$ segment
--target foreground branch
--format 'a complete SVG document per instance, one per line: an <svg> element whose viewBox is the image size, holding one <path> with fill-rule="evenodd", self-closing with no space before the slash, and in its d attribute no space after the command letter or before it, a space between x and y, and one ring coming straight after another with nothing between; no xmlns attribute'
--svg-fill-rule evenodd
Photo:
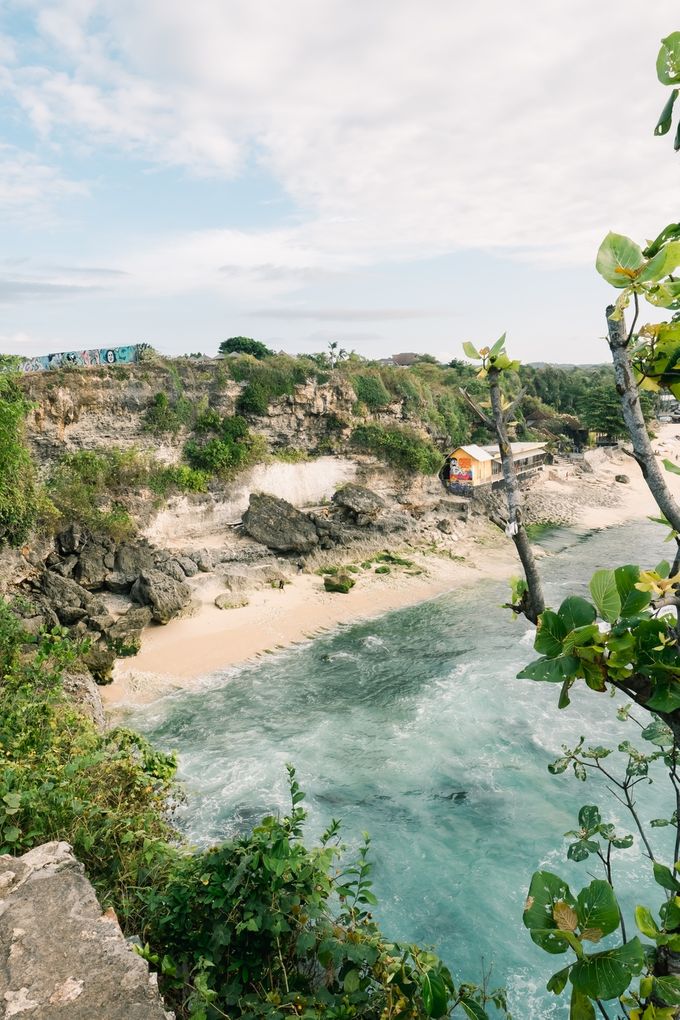
<svg viewBox="0 0 680 1020"><path fill-rule="evenodd" d="M504 479L509 518L507 532L515 544L524 572L528 587L528 596L525 614L530 621L536 624L545 607L541 581L531 545L522 518L522 509L523 501L515 468L513 455L507 432L506 420L502 405L498 370L489 369L489 382L493 420L498 442Z"/></svg>
<svg viewBox="0 0 680 1020"><path fill-rule="evenodd" d="M661 469L653 451L640 403L638 388L631 362L629 350L631 335L627 335L623 318L616 320L611 317L614 311L614 306L608 306L606 312L607 316L608 340L615 372L616 388L620 396L624 420L632 441L633 455L654 498L661 511L674 529L680 532L680 508L669 491Z"/></svg>

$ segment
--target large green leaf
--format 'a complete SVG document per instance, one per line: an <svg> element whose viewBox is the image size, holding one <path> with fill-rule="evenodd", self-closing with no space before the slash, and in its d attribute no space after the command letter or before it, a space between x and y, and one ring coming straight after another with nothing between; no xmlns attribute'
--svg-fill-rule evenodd
<svg viewBox="0 0 680 1020"><path fill-rule="evenodd" d="M477 360L480 358L480 354L472 343L468 341L463 343L463 350L467 357L473 360Z"/></svg>
<svg viewBox="0 0 680 1020"><path fill-rule="evenodd" d="M499 355L503 349L505 344L506 338L506 332L494 343L489 353L489 357L495 357Z"/></svg>
<svg viewBox="0 0 680 1020"><path fill-rule="evenodd" d="M460 1003L466 1015L473 1020L489 1020L488 1014L480 1005L470 998L462 998Z"/></svg>
<svg viewBox="0 0 680 1020"><path fill-rule="evenodd" d="M562 641L567 632L565 625L559 616L551 610L546 610L540 615L534 643L535 650L542 654L553 658L561 654L562 648Z"/></svg>
<svg viewBox="0 0 680 1020"><path fill-rule="evenodd" d="M673 712L680 708L680 684L677 680L668 678L663 680L657 680L652 696L647 701L646 706L656 711L668 713Z"/></svg>
<svg viewBox="0 0 680 1020"><path fill-rule="evenodd" d="M656 67L658 78L664 85L672 85L680 83L680 32L676 31L662 40L661 47L657 58Z"/></svg>
<svg viewBox="0 0 680 1020"><path fill-rule="evenodd" d="M552 975L548 981L546 986L547 990L552 992L556 995L560 995L566 986L568 979L570 970L572 965L571 964Z"/></svg>
<svg viewBox="0 0 680 1020"><path fill-rule="evenodd" d="M581 930L594 929L600 930L603 936L610 934L619 926L620 918L617 901L611 886L606 881L597 879L591 882L589 886L580 891L577 898L576 910Z"/></svg>
<svg viewBox="0 0 680 1020"><path fill-rule="evenodd" d="M635 909L635 921L640 933L654 941L659 933L659 929L657 924L648 908L638 905Z"/></svg>
<svg viewBox="0 0 680 1020"><path fill-rule="evenodd" d="M596 1020L596 1016L593 1004L589 997L573 986L570 1004L569 1020Z"/></svg>
<svg viewBox="0 0 680 1020"><path fill-rule="evenodd" d="M666 866L658 862L653 862L653 873L655 881L663 888L676 894L680 892L680 884L675 878L671 870Z"/></svg>
<svg viewBox="0 0 680 1020"><path fill-rule="evenodd" d="M445 984L441 976L434 972L427 972L422 975L421 984L421 992L423 1000L423 1004L427 1015L436 1019L443 1016L447 1012L448 1006L448 992Z"/></svg>
<svg viewBox="0 0 680 1020"><path fill-rule="evenodd" d="M621 600L617 587L615 574L613 570L604 569L596 572L593 576L590 583L590 591L600 616L607 622L612 623L619 617L621 610Z"/></svg>
<svg viewBox="0 0 680 1020"><path fill-rule="evenodd" d="M648 282L653 283L659 281L673 272L680 263L680 241L675 241L666 245L660 252L647 262L637 278L639 283Z"/></svg>
<svg viewBox="0 0 680 1020"><path fill-rule="evenodd" d="M655 996L659 998L667 1005L671 1006L676 1005L680 1005L680 978L673 976L655 978L653 987Z"/></svg>
<svg viewBox="0 0 680 1020"><path fill-rule="evenodd" d="M523 679L528 679L545 682L561 683L567 678L576 676L579 666L579 660L573 656L560 656L556 658L541 658L527 665L516 677Z"/></svg>
<svg viewBox="0 0 680 1020"><path fill-rule="evenodd" d="M635 584L639 582L640 570L638 566L631 564L616 568L614 572L617 590L621 601L620 616L625 617L634 616L649 604L651 597L648 592L641 592L635 588Z"/></svg>
<svg viewBox="0 0 680 1020"><path fill-rule="evenodd" d="M669 98L665 104L654 131L655 136L665 135L670 129L672 121L673 108L678 95L678 89L673 89Z"/></svg>
<svg viewBox="0 0 680 1020"><path fill-rule="evenodd" d="M610 232L603 241L597 254L596 267L605 280L613 286L621 289L628 286L637 271L645 262L640 247L628 237Z"/></svg>
<svg viewBox="0 0 680 1020"><path fill-rule="evenodd" d="M574 909L576 902L567 884L558 876L546 871L536 871L532 878L523 915L523 921L526 927L530 929L532 940L548 952L554 954L564 953L569 945L567 933L558 931L556 922L553 915L555 904L563 902Z"/></svg>
<svg viewBox="0 0 680 1020"><path fill-rule="evenodd" d="M627 988L633 976L641 971L644 965L644 951L637 937L623 945L600 953L588 956L576 963L572 969L570 979L574 987L587 996L606 1000L619 997Z"/></svg>
<svg viewBox="0 0 680 1020"><path fill-rule="evenodd" d="M563 601L558 610L558 615L564 624L567 632L593 623L596 618L596 612L592 604L585 599L577 596L570 596Z"/></svg>

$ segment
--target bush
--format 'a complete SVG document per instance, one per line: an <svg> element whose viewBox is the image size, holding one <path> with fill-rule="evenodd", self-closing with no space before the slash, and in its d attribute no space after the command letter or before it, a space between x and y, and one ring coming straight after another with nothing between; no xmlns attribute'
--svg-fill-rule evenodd
<svg viewBox="0 0 680 1020"><path fill-rule="evenodd" d="M211 412L202 418L202 428L205 438L200 441L190 439L185 446L185 455L191 467L205 473L228 476L253 464L264 457L266 446L263 437L252 435L245 419L238 415L216 420Z"/></svg>
<svg viewBox="0 0 680 1020"><path fill-rule="evenodd" d="M157 392L154 397L152 403L145 412L143 422L145 429L157 435L168 434L176 434L181 428L190 424L194 416L194 410L190 401L182 395L172 401L165 392Z"/></svg>
<svg viewBox="0 0 680 1020"><path fill-rule="evenodd" d="M237 400L236 408L239 414L248 414L254 416L263 416L268 413L269 403L269 392L262 381L256 379L247 384Z"/></svg>
<svg viewBox="0 0 680 1020"><path fill-rule="evenodd" d="M352 433L352 443L358 448L372 453L396 467L415 473L435 474L442 465L442 455L429 441L424 439L413 429L398 426L384 427L375 423L358 426Z"/></svg>
<svg viewBox="0 0 680 1020"><path fill-rule="evenodd" d="M184 465L171 465L164 467L159 467L151 472L148 479L149 488L158 495L164 496L173 491L198 493L207 491L209 480L209 473Z"/></svg>
<svg viewBox="0 0 680 1020"><path fill-rule="evenodd" d="M242 353L249 355L259 360L272 356L274 352L261 342L247 337L238 336L222 341L219 346L219 352L225 355Z"/></svg>
<svg viewBox="0 0 680 1020"><path fill-rule="evenodd" d="M320 373L309 359L291 357L287 355L275 355L264 362L245 356L229 360L228 367L235 381L247 383L237 403L237 411L258 416L266 414L270 403L280 397L293 394L297 385L302 385L311 378L319 378Z"/></svg>
<svg viewBox="0 0 680 1020"><path fill-rule="evenodd" d="M149 473L149 462L136 451L112 448L97 450L84 450L63 456L48 479L47 490L57 510L61 523L79 522L93 531L108 534L117 540L127 537L137 529L124 503L131 489L138 488L147 482Z"/></svg>
<svg viewBox="0 0 680 1020"><path fill-rule="evenodd" d="M358 400L365 405L371 411L377 411L388 406L391 402L390 394L386 388L380 376L366 375L356 375L353 380L354 389Z"/></svg>
<svg viewBox="0 0 680 1020"><path fill-rule="evenodd" d="M8 376L0 376L0 542L5 541L13 545L19 545L24 541L36 522L44 500L37 485L32 457L24 439L24 422L29 409L28 403L24 400L12 378Z"/></svg>

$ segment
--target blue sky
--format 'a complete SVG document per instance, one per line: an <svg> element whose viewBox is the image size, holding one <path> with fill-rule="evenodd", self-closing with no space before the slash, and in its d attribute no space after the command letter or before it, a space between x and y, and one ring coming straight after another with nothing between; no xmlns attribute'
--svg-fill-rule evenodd
<svg viewBox="0 0 680 1020"><path fill-rule="evenodd" d="M332 339L371 358L409 349L456 357L465 338L484 343L507 329L512 353L526 360L605 361L603 308L610 295L592 268L597 245L609 228L643 239L677 217L679 157L651 132L666 96L653 71L660 37L679 27L675 3L659 0L643 16L632 0L525 0L472 6L453 0L300 0L144 0L4 0L0 19L0 350L21 354L146 341L164 352L214 351L222 338L243 333L290 351L320 350Z"/></svg>

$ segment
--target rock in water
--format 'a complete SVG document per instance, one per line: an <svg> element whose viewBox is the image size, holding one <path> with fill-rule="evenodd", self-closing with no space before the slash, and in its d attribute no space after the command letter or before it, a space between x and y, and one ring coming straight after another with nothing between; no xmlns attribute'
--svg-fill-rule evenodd
<svg viewBox="0 0 680 1020"><path fill-rule="evenodd" d="M308 553L318 544L319 538L315 525L309 517L284 500L263 494L251 494L248 509L243 516L243 525L246 532L257 541L272 549L283 552Z"/></svg>
<svg viewBox="0 0 680 1020"><path fill-rule="evenodd" d="M347 594L355 584L354 578L348 574L341 573L336 575L326 575L324 578L324 586L326 591Z"/></svg>
<svg viewBox="0 0 680 1020"><path fill-rule="evenodd" d="M185 584L176 580L165 574L155 570L144 570L133 584L130 594L132 600L141 605L150 607L153 620L161 624L166 624L171 619L179 614L191 601L191 589Z"/></svg>
<svg viewBox="0 0 680 1020"><path fill-rule="evenodd" d="M52 842L41 845L19 857L0 856L0 1000L5 1006L4 1016L48 1020L95 1020L170 1020L158 992L156 977L149 974L147 963L127 944L112 910L103 914L93 889L66 842Z"/></svg>

